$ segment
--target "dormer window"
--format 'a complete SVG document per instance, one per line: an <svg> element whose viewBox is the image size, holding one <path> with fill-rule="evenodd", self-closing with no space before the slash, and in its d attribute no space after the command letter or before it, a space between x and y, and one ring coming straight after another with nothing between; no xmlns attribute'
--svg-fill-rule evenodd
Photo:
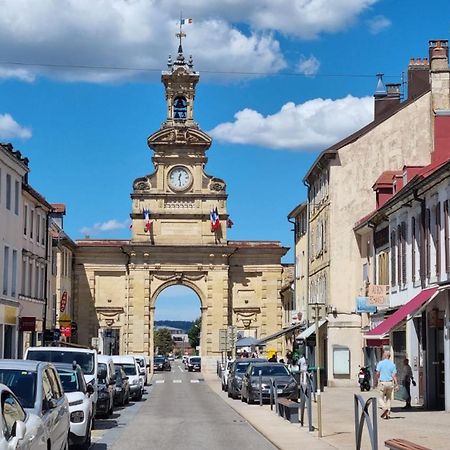
<svg viewBox="0 0 450 450"><path fill-rule="evenodd" d="M185 97L179 96L174 98L173 105L173 118L176 120L186 120L187 116L187 102Z"/></svg>

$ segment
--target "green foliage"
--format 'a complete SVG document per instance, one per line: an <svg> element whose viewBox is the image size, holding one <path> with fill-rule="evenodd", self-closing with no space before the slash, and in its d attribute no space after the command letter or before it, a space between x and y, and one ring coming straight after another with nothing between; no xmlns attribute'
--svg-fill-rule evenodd
<svg viewBox="0 0 450 450"><path fill-rule="evenodd" d="M192 326L188 332L188 337L190 345L195 351L196 347L200 345L201 322L201 318L200 317L193 322Z"/></svg>
<svg viewBox="0 0 450 450"><path fill-rule="evenodd" d="M165 328L161 328L154 331L154 351L159 354L166 355L172 352L174 345L171 334L169 330Z"/></svg>

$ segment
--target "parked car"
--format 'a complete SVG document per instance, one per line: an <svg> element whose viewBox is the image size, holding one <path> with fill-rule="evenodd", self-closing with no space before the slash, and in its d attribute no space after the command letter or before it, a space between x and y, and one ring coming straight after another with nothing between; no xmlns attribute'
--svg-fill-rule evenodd
<svg viewBox="0 0 450 450"><path fill-rule="evenodd" d="M7 450L24 449L37 450L42 448L41 442L34 436L35 430L31 422L34 420L34 425L39 426L38 422L34 416L26 413L16 396L12 392L6 385L0 383L0 406L1 410L0 419L0 448Z"/></svg>
<svg viewBox="0 0 450 450"><path fill-rule="evenodd" d="M54 365L58 373L66 396L69 402L70 422L70 431L69 440L71 445L75 445L87 450L91 444L91 432L94 418L93 409L93 398L94 389L91 384L87 385L84 378L82 370L78 364L55 363Z"/></svg>
<svg viewBox="0 0 450 450"><path fill-rule="evenodd" d="M201 357L197 356L191 356L189 358L186 366L189 372L196 371L201 371Z"/></svg>
<svg viewBox="0 0 450 450"><path fill-rule="evenodd" d="M128 377L122 367L115 365L116 382L114 400L115 404L123 406L129 403L130 395L129 381Z"/></svg>
<svg viewBox="0 0 450 450"><path fill-rule="evenodd" d="M139 374L139 370L137 362L133 356L125 355L115 355L117 356L112 356L114 364L121 367L129 378L130 392L130 398L137 400L141 400L142 398L144 386L143 381Z"/></svg>
<svg viewBox="0 0 450 450"><path fill-rule="evenodd" d="M28 415L34 416L33 423L26 423L27 428L26 433L31 441L39 443L39 447L33 448L67 449L69 444L70 421L69 404L63 390L59 376L54 366L47 362L35 361L13 360L0 360L0 381L13 391Z"/></svg>
<svg viewBox="0 0 450 450"><path fill-rule="evenodd" d="M98 396L97 375L98 366L97 357L97 351L85 348L67 347L29 347L26 351L24 359L42 361L64 363L72 364L74 361L81 367L86 383L92 385L94 389L93 399L94 405L94 414L96 411L96 405Z"/></svg>
<svg viewBox="0 0 450 450"><path fill-rule="evenodd" d="M227 391L228 389L228 378L230 369L234 361L235 360L231 359L229 360L228 360L224 363L224 367L222 371L221 379L222 385L222 389L223 391Z"/></svg>
<svg viewBox="0 0 450 450"><path fill-rule="evenodd" d="M147 356L142 355L132 355L135 359L139 365L140 374L144 379L144 385L148 385L148 369L149 365Z"/></svg>
<svg viewBox="0 0 450 450"><path fill-rule="evenodd" d="M228 397L235 399L239 398L241 391L242 383L242 379L250 363L261 362L267 362L267 359L257 358L242 358L234 361L231 366L228 376Z"/></svg>
<svg viewBox="0 0 450 450"><path fill-rule="evenodd" d="M115 368L112 357L107 355L98 355L98 370L97 374L98 396L96 412L97 416L104 416L109 417L112 415L114 406L115 384Z"/></svg>
<svg viewBox="0 0 450 450"><path fill-rule="evenodd" d="M241 395L241 400L250 404L259 399L260 391L264 400L269 399L270 397L271 381L277 389L277 395L280 397L286 397L297 402L299 393L297 381L283 363L268 363L251 363L248 367L242 380ZM260 371L261 373L261 387L260 384Z"/></svg>
<svg viewBox="0 0 450 450"><path fill-rule="evenodd" d="M162 356L155 356L154 359L154 371L171 371L171 366L170 362L166 357Z"/></svg>

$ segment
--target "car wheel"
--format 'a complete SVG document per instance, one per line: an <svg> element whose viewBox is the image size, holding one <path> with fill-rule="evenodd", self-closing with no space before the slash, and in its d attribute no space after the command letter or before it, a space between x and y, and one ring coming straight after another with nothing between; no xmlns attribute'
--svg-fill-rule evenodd
<svg viewBox="0 0 450 450"><path fill-rule="evenodd" d="M130 398L129 391L126 396L125 404L129 404Z"/></svg>
<svg viewBox="0 0 450 450"><path fill-rule="evenodd" d="M241 402L245 402L246 401L244 396L242 391L241 394Z"/></svg>
<svg viewBox="0 0 450 450"><path fill-rule="evenodd" d="M251 405L252 403L253 405L253 401L249 395L247 398L246 396L246 400L247 404Z"/></svg>
<svg viewBox="0 0 450 450"><path fill-rule="evenodd" d="M228 390L227 394L228 398L231 398L231 392Z"/></svg>
<svg viewBox="0 0 450 450"><path fill-rule="evenodd" d="M90 448L91 444L91 436L92 424L93 422L91 418L90 426L88 427L87 434L85 441L80 447L83 450L87 450Z"/></svg>

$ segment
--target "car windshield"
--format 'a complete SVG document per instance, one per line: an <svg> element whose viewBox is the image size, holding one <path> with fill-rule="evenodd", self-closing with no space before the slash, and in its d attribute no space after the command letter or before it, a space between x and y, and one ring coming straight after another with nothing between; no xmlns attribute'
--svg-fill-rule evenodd
<svg viewBox="0 0 450 450"><path fill-rule="evenodd" d="M192 358L191 357L190 362L196 364L201 362L201 359L199 358Z"/></svg>
<svg viewBox="0 0 450 450"><path fill-rule="evenodd" d="M34 408L36 389L36 373L31 371L21 370L5 369L1 368L0 371L0 383L4 384L10 388L18 398L24 408Z"/></svg>
<svg viewBox="0 0 450 450"><path fill-rule="evenodd" d="M74 360L80 366L84 374L93 375L95 368L94 353L87 353L76 351L69 351L65 350L57 351L33 350L28 352L27 357L28 360L32 360L64 363L73 364Z"/></svg>
<svg viewBox="0 0 450 450"><path fill-rule="evenodd" d="M115 370L116 380L121 381L122 379L122 372L119 367L116 367Z"/></svg>
<svg viewBox="0 0 450 450"><path fill-rule="evenodd" d="M135 364L115 363L117 365L123 368L124 371L126 375L136 375L136 368Z"/></svg>
<svg viewBox="0 0 450 450"><path fill-rule="evenodd" d="M76 371L67 370L61 369L57 369L60 377L63 388L65 393L82 391L82 389L79 382Z"/></svg>
<svg viewBox="0 0 450 450"><path fill-rule="evenodd" d="M236 363L236 365L235 372L240 373L241 373L245 372L247 368L250 363L248 362L244 362L240 363Z"/></svg>
<svg viewBox="0 0 450 450"><path fill-rule="evenodd" d="M104 363L98 363L98 373L101 373L99 372L104 371L106 374L107 372L107 365ZM99 377L98 378L97 376L98 380L100 380L104 381L106 379L103 379Z"/></svg>
<svg viewBox="0 0 450 450"><path fill-rule="evenodd" d="M154 362L160 364L160 363L164 363L165 362L165 358L161 357L155 357L154 360Z"/></svg>
<svg viewBox="0 0 450 450"><path fill-rule="evenodd" d="M287 376L289 375L289 371L284 366L278 365L272 365L268 364L268 365L257 366L253 366L251 370L251 375L254 376L259 376L259 372L261 371L261 375L264 376Z"/></svg>

